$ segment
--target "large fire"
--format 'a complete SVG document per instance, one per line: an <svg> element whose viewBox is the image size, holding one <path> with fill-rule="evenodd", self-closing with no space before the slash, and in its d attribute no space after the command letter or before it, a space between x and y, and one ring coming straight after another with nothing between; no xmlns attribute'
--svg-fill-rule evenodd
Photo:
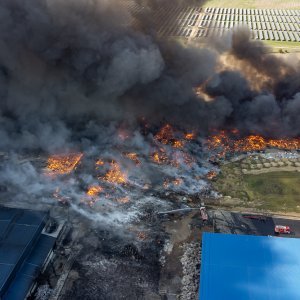
<svg viewBox="0 0 300 300"><path fill-rule="evenodd" d="M60 155L54 155L49 157L47 163L47 169L50 175L62 175L71 173L76 167L79 163L83 155L83 153L70 153L72 154Z"/></svg>
<svg viewBox="0 0 300 300"><path fill-rule="evenodd" d="M110 183L119 184L126 184L127 180L127 175L123 172L122 171L120 166L117 162L113 161L112 161L110 165L110 170L105 174L104 179L105 180Z"/></svg>
<svg viewBox="0 0 300 300"><path fill-rule="evenodd" d="M132 192L139 188L144 194L144 190L151 189L151 180L146 176L151 163L151 172L158 170L155 185L171 191L185 190L200 191L203 179L213 180L217 175L217 170L210 170L203 166L203 160L202 153L206 158L204 150L207 146L207 154L224 158L227 154L260 151L270 148L275 148L283 150L300 150L300 138L286 139L272 139L257 135L242 136L237 130L217 132L209 137L206 141L201 144L196 132L182 132L167 124L162 127L152 139L152 134L148 140L148 147L139 152L135 144L134 152L129 149L131 135L128 135L127 144L123 147L123 142L114 146L113 150L104 152L100 158L90 157L86 153L86 158L83 162L80 170L87 171L89 176L82 176L78 182L89 187L80 194L83 203L92 206L101 199L105 201L113 201L114 205L129 204L133 202ZM73 153L65 155L55 155L49 157L47 166L48 174L60 175L69 174L78 166L82 159L83 153ZM64 184L53 193L54 198L63 203L71 201L67 185L75 182L64 177ZM91 176L93 180L93 185L89 185ZM85 178L89 178L88 182L84 183ZM87 167L92 169L85 169L85 162Z"/></svg>
<svg viewBox="0 0 300 300"><path fill-rule="evenodd" d="M167 124L164 126L163 126L155 136L155 140L165 145L170 145L175 148L183 148L185 144L185 140L184 139L180 139L176 137L175 138L175 133L173 128L171 125ZM190 135L187 136L190 137Z"/></svg>
<svg viewBox="0 0 300 300"><path fill-rule="evenodd" d="M208 148L211 150L215 150L219 152L219 156L224 156L228 153L247 152L263 151L269 148L276 148L282 150L296 150L300 149L300 138L275 139L265 138L263 136L255 135L250 135L246 137L240 138L235 135L239 133L235 131L230 133L222 131L212 136L208 139Z"/></svg>
<svg viewBox="0 0 300 300"><path fill-rule="evenodd" d="M173 129L170 124L165 124L167 125L163 126L155 136L155 139L163 144L169 144L174 138L174 134Z"/></svg>

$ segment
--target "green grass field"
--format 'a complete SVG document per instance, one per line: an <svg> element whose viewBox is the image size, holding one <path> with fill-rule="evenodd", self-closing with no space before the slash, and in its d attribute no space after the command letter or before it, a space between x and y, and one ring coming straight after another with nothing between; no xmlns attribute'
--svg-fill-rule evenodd
<svg viewBox="0 0 300 300"><path fill-rule="evenodd" d="M300 42L296 42L280 41L261 41L274 52L279 52L280 50L280 49L289 51L293 52L297 52L300 51Z"/></svg>
<svg viewBox="0 0 300 300"><path fill-rule="evenodd" d="M300 9L300 1L294 0L284 0L286 1L280 0L209 0L205 3L205 7L215 7L236 8L257 8L261 9L265 8L270 9Z"/></svg>
<svg viewBox="0 0 300 300"><path fill-rule="evenodd" d="M262 201L262 207L266 209L274 210L287 211L295 211L300 204L300 172L275 172L273 173L268 173L256 175L244 175L245 190L249 197L250 201Z"/></svg>
<svg viewBox="0 0 300 300"><path fill-rule="evenodd" d="M222 195L240 199L243 203L244 207L258 208L259 209L274 211L293 212L300 212L300 172L272 172L255 175L241 175L239 164L235 163L236 164L229 164L222 167L222 171L213 184L216 190L223 194Z"/></svg>

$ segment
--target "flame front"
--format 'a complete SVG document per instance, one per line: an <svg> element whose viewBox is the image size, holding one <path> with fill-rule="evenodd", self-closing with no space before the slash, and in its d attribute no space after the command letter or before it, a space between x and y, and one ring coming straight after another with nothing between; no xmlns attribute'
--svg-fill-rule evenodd
<svg viewBox="0 0 300 300"><path fill-rule="evenodd" d="M71 153L73 154L61 155L54 155L49 157L47 163L47 169L51 174L58 175L62 175L71 173L76 167L79 163L83 155L83 153Z"/></svg>
<svg viewBox="0 0 300 300"><path fill-rule="evenodd" d="M242 137L238 130L222 131L216 133L203 142L203 138L198 138L196 131L183 132L166 123L157 133L154 137L150 134L144 133L146 148L140 149L134 141L132 148L130 142L134 135L128 133L127 143L117 141L112 148L103 149L100 157L96 154L84 154L86 159L82 160L83 153L75 153L64 155L56 155L48 157L47 174L62 175L66 174L75 175L81 175L82 171L86 176L79 176L79 180L66 176L50 178L54 180L62 181L58 188L53 194L54 198L63 203L67 203L76 199L76 192L81 202L92 207L115 206L130 207L135 201L136 195L144 194L146 190L158 188L160 190L191 193L200 193L206 186L205 180L212 180L217 176L217 172L211 164L203 164L204 159L210 158L210 163L217 157L225 157L227 153L232 154L246 152L261 151L271 147L283 150L300 150L300 138L288 139L272 139L257 135ZM80 170L74 174L73 170L78 166L82 159ZM157 170L157 178L152 179L152 175ZM75 190L70 193L70 186L76 186ZM82 186L89 188L83 190ZM148 176L150 168L151 176Z"/></svg>
<svg viewBox="0 0 300 300"><path fill-rule="evenodd" d="M282 150L296 150L300 149L300 138L280 139L269 139L259 135L250 135L246 137L242 138L235 137L238 132L236 130L230 133L222 131L215 135L211 136L208 140L208 148L211 150L216 150L219 152L219 156L224 157L226 153L243 152L247 152L262 151L268 148L276 148Z"/></svg>

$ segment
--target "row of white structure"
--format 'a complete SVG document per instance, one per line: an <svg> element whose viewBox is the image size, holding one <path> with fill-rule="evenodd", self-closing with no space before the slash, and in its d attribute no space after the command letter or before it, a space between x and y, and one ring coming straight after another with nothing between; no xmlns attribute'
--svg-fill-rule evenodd
<svg viewBox="0 0 300 300"><path fill-rule="evenodd" d="M218 14L229 14L250 15L256 15L287 16L300 16L300 10L296 10L276 9L253 9L233 8L218 8L208 7L204 9L205 13Z"/></svg>
<svg viewBox="0 0 300 300"><path fill-rule="evenodd" d="M237 26L237 25L242 26L249 27L250 29L257 30L264 30L283 31L291 31L300 32L300 22L299 24L295 23L273 23L275 22L268 23L264 22L260 23L252 22L248 22L222 21L207 21L203 20L199 23L199 27L210 27L215 28L213 27L222 28L231 28Z"/></svg>
<svg viewBox="0 0 300 300"><path fill-rule="evenodd" d="M263 30L252 30L251 33L253 39L260 40L286 41L299 42L300 42L300 32L277 31ZM230 29L224 28L208 28L204 29L199 29L195 37L199 38L203 37L214 36L221 36L229 32ZM182 34L186 34L189 32L183 32L182 30Z"/></svg>
<svg viewBox="0 0 300 300"><path fill-rule="evenodd" d="M300 16L277 16L269 15L271 16L265 15L253 15L223 14L203 14L201 17L202 20L207 20L228 21L240 21L261 22L268 22L289 23L296 23L300 22Z"/></svg>

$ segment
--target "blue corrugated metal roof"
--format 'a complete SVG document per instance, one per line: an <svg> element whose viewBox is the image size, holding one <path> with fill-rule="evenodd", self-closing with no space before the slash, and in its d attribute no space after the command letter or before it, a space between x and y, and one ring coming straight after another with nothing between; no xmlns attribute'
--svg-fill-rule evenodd
<svg viewBox="0 0 300 300"><path fill-rule="evenodd" d="M23 264L20 269L17 273L9 288L3 298L3 300L21 300L25 298L34 280L38 275L49 252L52 248L55 242L55 238L42 234L41 234L36 244L33 248L29 256Z"/></svg>
<svg viewBox="0 0 300 300"><path fill-rule="evenodd" d="M300 239L254 236L222 234L204 233L202 244L202 259L200 279L200 300L281 300L285 299L292 300L300 300Z"/></svg>
<svg viewBox="0 0 300 300"><path fill-rule="evenodd" d="M0 208L0 269L0 297L7 299L17 300L25 297L32 282L42 266L45 259L50 250L53 246L55 239L51 237L41 234L43 228L47 217L47 213L25 210L4 208Z"/></svg>

